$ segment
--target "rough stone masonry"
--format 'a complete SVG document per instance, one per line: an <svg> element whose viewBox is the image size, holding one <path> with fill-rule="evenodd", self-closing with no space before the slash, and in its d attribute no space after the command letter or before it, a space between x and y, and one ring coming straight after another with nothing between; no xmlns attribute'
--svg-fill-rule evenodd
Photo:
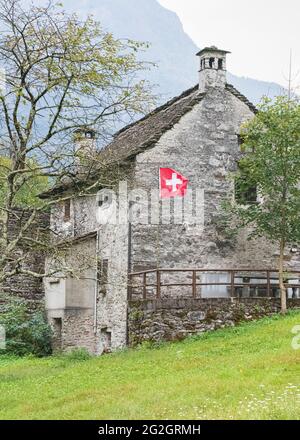
<svg viewBox="0 0 300 440"><path fill-rule="evenodd" d="M147 222L147 202L141 201L137 194L128 201L140 212L140 217L132 221L114 225L97 223L96 209L100 216L107 216L107 205L100 208L96 194L76 197L72 182L57 187L41 196L56 198L69 196L68 217L65 216L66 202L57 202L51 212L51 228L63 239L73 241L70 252L81 256L80 261L97 256L101 264L95 264L83 270L78 280L49 278L45 280L47 315L56 332L55 348L66 349L81 346L96 354L119 349L136 340L164 338L171 328L178 325L182 334L205 329L201 311L207 297L211 310L217 312L219 323L234 322L228 309L230 302L228 288L202 289L201 307L195 311L188 301L181 311L169 303L170 298L185 298L190 294L183 288L174 292L171 288L164 291L162 301L166 301L160 312L149 311L140 297L140 306L128 304L128 272L157 268L188 268L211 269L217 268L274 269L278 255L275 247L263 239L248 242L246 230L234 238L228 237L225 230L218 226L222 203L225 199L234 197L234 182L229 176L236 170L241 154L239 135L241 125L254 116L256 108L232 86L226 83L226 57L229 52L210 47L199 52L200 68L198 84L117 133L111 143L99 153L97 159L105 161L108 156L116 168L121 164L127 169L127 184L129 188L137 188L149 194L152 189L159 187L159 168L172 168L188 178L190 189L203 189L204 229L200 235L192 224L169 221L161 214L159 223ZM287 256L287 267L300 270L299 253ZM221 280L221 275L205 275L205 282ZM143 321L133 318L135 309L142 313ZM276 307L267 306L266 314L271 309L275 311ZM225 300L221 302L211 300L221 297ZM254 303L261 300L250 299Z"/></svg>
<svg viewBox="0 0 300 440"><path fill-rule="evenodd" d="M1 286L1 291L6 294L25 299L33 309L39 306L44 308L45 295L43 281L41 278L23 274L17 274L7 279ZM45 256L45 252L41 250L32 249L20 241L20 242L15 251L17 257L20 253L26 256L23 267L34 272L44 274ZM13 240L19 232L21 227L26 223L32 214L30 210L15 208L8 217L8 234L11 240ZM41 231L47 232L49 228L49 213L39 213L33 223L32 223L28 232L30 236L35 236ZM1 219L0 221L0 231L1 229Z"/></svg>
<svg viewBox="0 0 300 440"><path fill-rule="evenodd" d="M173 299L138 301L129 301L129 345L134 346L143 342L147 342L156 343L164 341L179 341L189 336L198 335L204 332L227 327L232 327L241 322L257 319L279 312L281 307L280 299L270 298L203 298L199 299L185 298L177 299ZM297 299L288 299L288 308L300 308L300 298Z"/></svg>

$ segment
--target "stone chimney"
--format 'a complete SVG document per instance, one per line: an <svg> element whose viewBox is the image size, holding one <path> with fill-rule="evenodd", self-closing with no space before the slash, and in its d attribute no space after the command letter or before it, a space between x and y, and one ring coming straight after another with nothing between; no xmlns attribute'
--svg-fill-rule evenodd
<svg viewBox="0 0 300 440"><path fill-rule="evenodd" d="M74 131L74 135L75 153L78 158L82 158L86 157L86 158L94 156L96 151L96 131L89 127L82 127Z"/></svg>
<svg viewBox="0 0 300 440"><path fill-rule="evenodd" d="M231 52L221 50L214 46L210 46L212 47L207 47L198 52L197 55L200 59L199 84L199 91L204 92L211 88L224 88L226 84L226 55Z"/></svg>

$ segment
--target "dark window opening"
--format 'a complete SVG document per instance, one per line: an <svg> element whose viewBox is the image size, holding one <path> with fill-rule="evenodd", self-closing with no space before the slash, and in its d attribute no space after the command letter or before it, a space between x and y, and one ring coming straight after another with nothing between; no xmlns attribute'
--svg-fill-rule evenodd
<svg viewBox="0 0 300 440"><path fill-rule="evenodd" d="M59 284L60 283L60 279L56 278L57 279L50 279L49 282L50 285Z"/></svg>
<svg viewBox="0 0 300 440"><path fill-rule="evenodd" d="M99 292L103 294L104 296L107 292L108 274L108 260L106 259L100 259L98 260L97 271L97 278L99 285Z"/></svg>
<svg viewBox="0 0 300 440"><path fill-rule="evenodd" d="M111 332L106 328L102 328L101 331L101 340L103 349L103 353L107 353L111 352Z"/></svg>
<svg viewBox="0 0 300 440"><path fill-rule="evenodd" d="M96 132L94 129L90 128L86 128L82 127L84 128L80 128L74 131L75 139L78 140L86 138L87 139L94 139L96 136Z"/></svg>
<svg viewBox="0 0 300 440"><path fill-rule="evenodd" d="M238 141L239 150L244 153L245 151L246 153L246 148L248 153L252 152L252 154L255 150L254 146L251 146L250 149L248 144L247 146L245 139L243 135L239 134L237 135Z"/></svg>
<svg viewBox="0 0 300 440"><path fill-rule="evenodd" d="M53 351L60 351L62 347L62 318L53 318L52 321L52 328L53 332L52 343L52 347Z"/></svg>
<svg viewBox="0 0 300 440"><path fill-rule="evenodd" d="M53 318L53 324L54 330L59 330L57 331L61 332L62 326L62 318Z"/></svg>
<svg viewBox="0 0 300 440"><path fill-rule="evenodd" d="M64 221L69 221L71 217L71 200L69 199L67 200L65 200L64 205Z"/></svg>
<svg viewBox="0 0 300 440"><path fill-rule="evenodd" d="M99 207L102 207L104 204L109 202L109 196L107 195L105 196L101 199L99 199L98 204Z"/></svg>
<svg viewBox="0 0 300 440"><path fill-rule="evenodd" d="M244 205L257 203L257 185L250 179L249 174L246 170L239 166L240 173L235 179L235 201L239 204Z"/></svg>
<svg viewBox="0 0 300 440"><path fill-rule="evenodd" d="M215 57L214 59L213 57L209 59L209 67L212 68L214 67Z"/></svg>
<svg viewBox="0 0 300 440"><path fill-rule="evenodd" d="M240 151L244 151L243 150L244 139L242 135L238 134L237 136L239 149Z"/></svg>
<svg viewBox="0 0 300 440"><path fill-rule="evenodd" d="M218 69L221 70L223 69L223 60L222 59L218 59Z"/></svg>

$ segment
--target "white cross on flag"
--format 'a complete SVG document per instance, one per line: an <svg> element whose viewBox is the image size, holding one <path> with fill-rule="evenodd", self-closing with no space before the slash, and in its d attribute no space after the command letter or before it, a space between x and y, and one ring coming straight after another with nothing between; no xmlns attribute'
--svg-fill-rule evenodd
<svg viewBox="0 0 300 440"><path fill-rule="evenodd" d="M188 183L188 179L187 179L179 173L174 170L170 168L160 168L160 197L163 198L184 197L186 193Z"/></svg>

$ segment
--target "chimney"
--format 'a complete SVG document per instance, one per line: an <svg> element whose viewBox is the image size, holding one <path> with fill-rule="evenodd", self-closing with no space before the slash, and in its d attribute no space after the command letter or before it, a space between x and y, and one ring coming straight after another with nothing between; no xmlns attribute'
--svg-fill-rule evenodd
<svg viewBox="0 0 300 440"><path fill-rule="evenodd" d="M75 153L79 161L81 157L82 158L90 158L94 156L96 151L96 131L89 127L83 127L75 130L74 135Z"/></svg>
<svg viewBox="0 0 300 440"><path fill-rule="evenodd" d="M220 89L225 88L226 82L226 55L231 52L221 50L214 46L210 46L212 47L207 47L198 52L197 55L200 59L199 84L199 92L206 92L210 88L218 88Z"/></svg>

